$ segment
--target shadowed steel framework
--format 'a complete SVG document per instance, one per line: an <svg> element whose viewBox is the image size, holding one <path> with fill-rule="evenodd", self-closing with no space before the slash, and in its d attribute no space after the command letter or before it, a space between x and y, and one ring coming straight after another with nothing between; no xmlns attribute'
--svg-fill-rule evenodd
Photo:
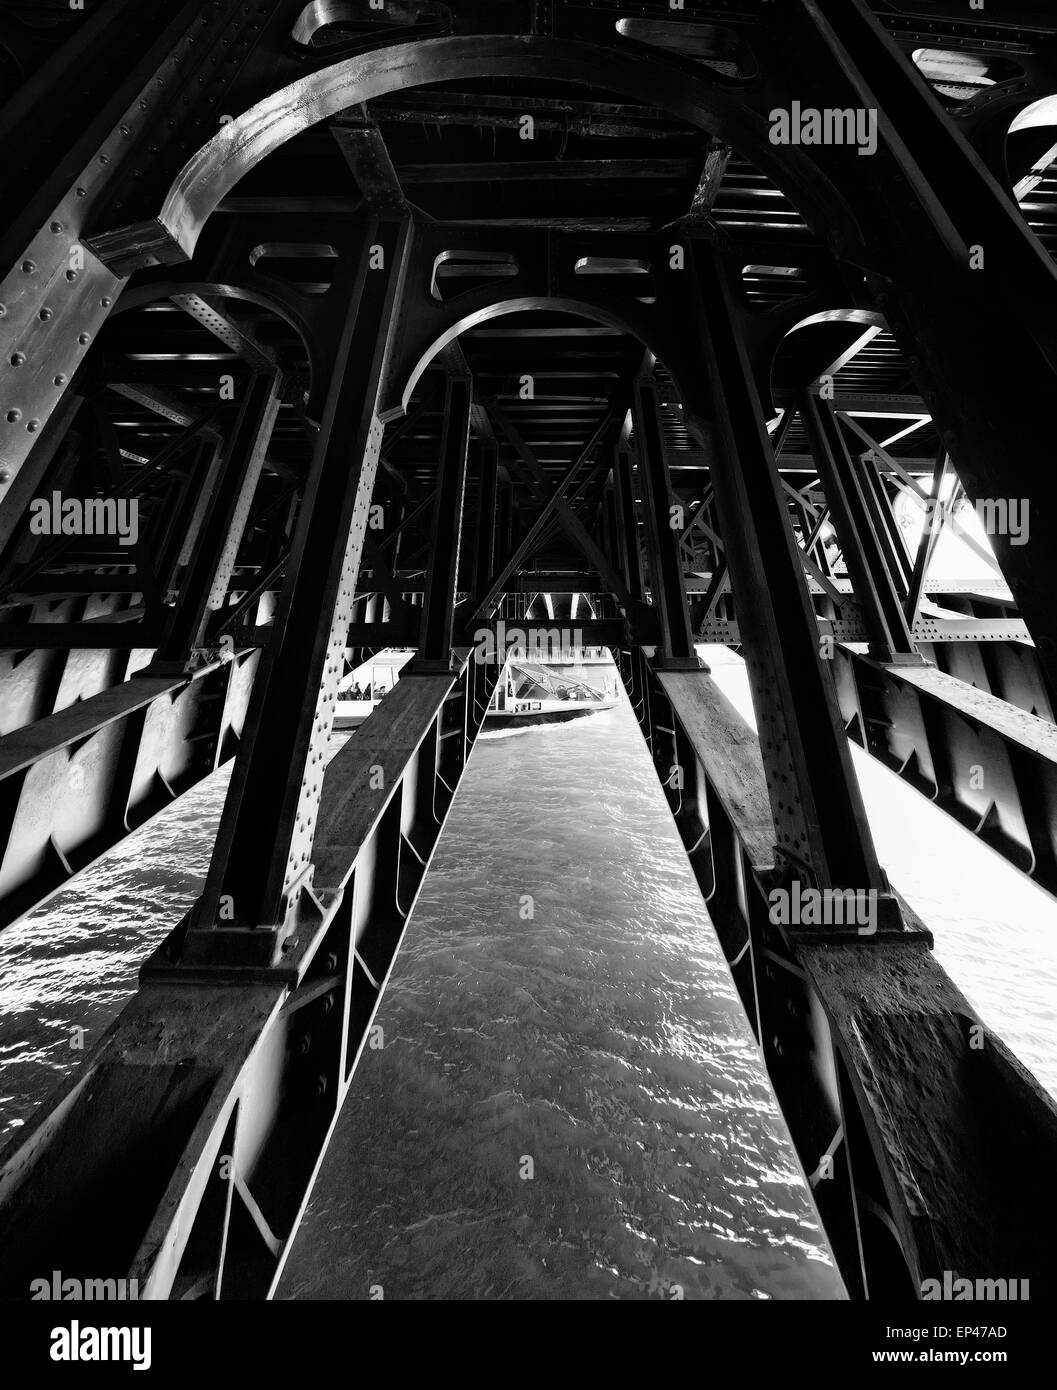
<svg viewBox="0 0 1057 1390"><path fill-rule="evenodd" d="M1057 378L1057 22L1042 4L908 0L466 0L53 0L0 5L0 625L0 926L17 920L230 758L231 782L202 897L141 968L138 990L107 1035L0 1156L0 1284L20 1298L41 1270L138 1280L141 1298L256 1298L272 1293L504 661L488 635L520 625L612 651L758 1043L845 1283L854 1297L917 1297L926 1279L1018 1277L1040 1298L1055 1285L1045 1223L1057 1160L1057 1111L1051 1098L979 1019L931 955L932 936L885 879L851 766L854 740L1050 894L1057 894L1057 602L1052 414ZM385 700L327 763L339 684L372 653L415 652ZM967 505L986 521L992 579L936 578L936 543ZM726 701L696 649L731 644L747 662L759 734ZM870 918L774 913L774 898L869 902ZM76 522L90 507L129 520L121 535Z"/></svg>

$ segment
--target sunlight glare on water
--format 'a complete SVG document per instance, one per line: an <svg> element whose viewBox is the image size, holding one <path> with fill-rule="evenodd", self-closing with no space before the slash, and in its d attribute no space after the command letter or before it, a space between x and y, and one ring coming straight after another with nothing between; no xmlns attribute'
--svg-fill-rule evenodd
<svg viewBox="0 0 1057 1390"><path fill-rule="evenodd" d="M1057 903L1010 864L860 748L852 744L853 761L880 859L892 882L935 935L935 956L976 1010L1052 1095L1057 1093ZM726 647L707 646L700 649L723 692L755 728L745 662Z"/></svg>

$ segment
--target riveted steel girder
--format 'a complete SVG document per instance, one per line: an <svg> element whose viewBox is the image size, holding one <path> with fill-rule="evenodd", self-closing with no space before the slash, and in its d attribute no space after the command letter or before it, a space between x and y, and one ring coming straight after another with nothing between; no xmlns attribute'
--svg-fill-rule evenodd
<svg viewBox="0 0 1057 1390"><path fill-rule="evenodd" d="M706 674L658 670L638 650L621 651L621 674L757 1039L845 1282L852 1294L886 1300L918 1297L924 1280L943 1277L945 1271L986 1278L1006 1269L1049 1291L1055 1284L1045 1231L1023 1217L1022 1200L1045 1200L1049 1156L1057 1156L1057 1106L975 1013L930 954L931 936L908 914L911 930L875 933L782 927L769 910L769 895L777 883L769 800L760 742Z"/></svg>
<svg viewBox="0 0 1057 1390"><path fill-rule="evenodd" d="M762 414L719 259L705 251L695 258L695 314L699 315L716 414L713 473L716 498L759 723L779 849L791 862L824 884L884 891L888 886L876 857L839 720L832 678L821 656L818 634ZM696 401L686 407L702 432L713 428Z"/></svg>
<svg viewBox="0 0 1057 1390"><path fill-rule="evenodd" d="M218 948L275 958L295 912L299 893L310 886L310 851L319 801L324 752L330 733L375 479L382 433L376 410L389 321L399 313L410 231L407 219L377 222L349 289L350 311L331 386L288 569L288 576L247 720L248 750L234 774L205 891L190 927L188 949L210 957ZM233 902L235 929L218 928L221 897ZM269 871L260 875L261 836L272 846Z"/></svg>
<svg viewBox="0 0 1057 1390"><path fill-rule="evenodd" d="M0 1280L7 1296L19 1297L38 1266L137 1280L141 1298L265 1298L276 1284L333 1125L365 1046L372 1020L498 674L498 667L475 664L463 650L457 668L446 674L407 674L322 773L322 793L312 850L316 893L280 963L256 966L188 961L180 932L146 963L139 992L91 1056L0 1158L0 1223L5 1253Z"/></svg>

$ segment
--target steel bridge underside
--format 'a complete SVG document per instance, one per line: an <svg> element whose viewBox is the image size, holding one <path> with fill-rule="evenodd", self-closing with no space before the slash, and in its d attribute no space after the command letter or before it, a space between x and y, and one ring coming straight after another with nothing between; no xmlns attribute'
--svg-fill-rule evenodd
<svg viewBox="0 0 1057 1390"><path fill-rule="evenodd" d="M143 1298L266 1298L276 1283L497 680L499 625L611 649L748 1016L845 1284L853 1297L916 1297L929 1277L1022 1277L1039 1297L1056 1285L1044 1222L1057 1150L1055 1102L972 1010L931 954L932 936L885 878L851 765L854 741L1050 894L1057 894L1057 624L1051 410L1057 390L1057 105L1057 23L1029 4L893 0L736 0L687 6L532 0L507 5L361 0L101 0L79 12L11 0L0 12L0 161L10 218L0 237L0 920L8 928L232 758L230 786L203 894L142 967L138 990L112 1028L0 1157L0 1285L19 1298L39 1271L137 1278ZM394 647L416 653L391 693L327 762L339 682L368 656ZM770 142L769 116L800 107L877 112L877 150ZM796 888L872 895L877 930L773 922L771 894ZM989 578L952 581L932 564L944 533L1004 502L1024 524L974 546ZM745 657L759 733L736 714L698 652L725 643Z"/></svg>

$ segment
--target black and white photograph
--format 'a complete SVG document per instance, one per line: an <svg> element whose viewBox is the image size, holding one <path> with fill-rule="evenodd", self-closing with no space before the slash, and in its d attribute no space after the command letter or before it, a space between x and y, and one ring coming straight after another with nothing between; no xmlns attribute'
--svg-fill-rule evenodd
<svg viewBox="0 0 1057 1390"><path fill-rule="evenodd" d="M420 1353L459 1332L426 1312L334 1311L334 1303L710 1303L652 1323L705 1339L744 1368L803 1377L909 1365L1040 1367L1057 1294L1057 0L0 0L0 1331L19 1385L143 1373L312 1372L311 1344L402 1333ZM474 1353L507 1329L474 1316ZM534 1335L523 1368L557 1351Z"/></svg>

